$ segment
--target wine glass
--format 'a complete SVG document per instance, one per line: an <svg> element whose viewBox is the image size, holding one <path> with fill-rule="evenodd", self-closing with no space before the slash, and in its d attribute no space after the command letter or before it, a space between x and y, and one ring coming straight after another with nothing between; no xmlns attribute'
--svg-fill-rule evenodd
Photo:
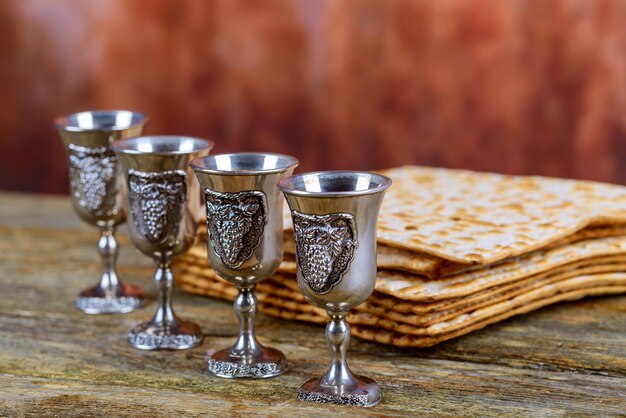
<svg viewBox="0 0 626 418"><path fill-rule="evenodd" d="M376 224L384 192L391 184L391 179L375 173L347 171L330 171L296 175L282 180L278 186L284 193L291 211L296 245L297 281L303 296L313 305L326 310L330 319L326 328L326 339L330 347L332 358L329 369L323 377L309 380L298 389L298 399L306 401L369 406L376 405L382 398L380 387L374 380L353 374L346 362L346 354L350 337L350 328L345 319L349 310L364 302L374 290L376 279Z"/></svg>
<svg viewBox="0 0 626 418"><path fill-rule="evenodd" d="M100 236L98 247L104 270L99 283L95 286L82 291L75 300L75 307L89 314L116 313L126 313L143 306L146 300L144 290L137 286L123 283L116 274L116 264L119 248L115 235L116 228L126 220L125 189L119 174L119 165L116 157L109 147L115 141L141 135L148 118L140 113L121 110L113 111L86 111L56 118L54 124L63 141L68 159L72 202L75 210L83 221L100 229Z"/></svg>

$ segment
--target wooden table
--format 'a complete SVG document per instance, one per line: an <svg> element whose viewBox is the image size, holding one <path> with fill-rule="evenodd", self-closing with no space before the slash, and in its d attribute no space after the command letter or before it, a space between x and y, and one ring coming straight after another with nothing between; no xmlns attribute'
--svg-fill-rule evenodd
<svg viewBox="0 0 626 418"><path fill-rule="evenodd" d="M283 376L263 381L232 381L210 377L206 371L206 353L232 344L238 325L230 304L177 292L174 301L179 315L199 321L206 335L203 346L183 352L141 352L126 344L126 333L134 324L149 317L154 306L126 315L88 316L78 311L71 305L76 292L97 280L100 268L95 247L97 231L81 223L73 213L67 198L0 193L0 415L121 416L303 416L408 415L425 414L448 415L513 415L556 416L568 414L607 415L626 414L626 296L591 299L562 304L516 318L429 349L400 349L352 339L348 357L354 370L380 381L385 397L378 407L363 410L339 406L303 403L296 400L296 389L307 378L324 372L328 355L322 327L258 316L258 330L261 340L286 352L292 369ZM141 284L152 293L152 263L134 249L123 229L119 235L122 246L118 272L129 282Z"/></svg>

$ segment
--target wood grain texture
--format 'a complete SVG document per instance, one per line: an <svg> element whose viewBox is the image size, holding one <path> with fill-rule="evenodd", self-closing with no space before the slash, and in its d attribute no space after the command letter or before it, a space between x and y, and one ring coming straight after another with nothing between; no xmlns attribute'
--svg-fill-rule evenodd
<svg viewBox="0 0 626 418"><path fill-rule="evenodd" d="M626 183L626 77L626 2L615 0L478 0L474 1L374 0L178 0L55 0L5 0L0 3L0 94L0 189L65 193L68 178L62 148L50 121L59 114L94 108L132 108L151 115L148 133L176 133L208 137L216 142L215 152L262 150L295 154L301 161L300 170L331 169L378 169L409 163L521 174L538 174Z"/></svg>
<svg viewBox="0 0 626 418"><path fill-rule="evenodd" d="M127 331L137 322L149 317L154 306L130 314L118 316L88 316L74 309L71 301L78 290L95 281L99 271L95 242L96 233L73 216L67 198L45 197L0 193L0 295L0 370L0 415L18 416L355 416L354 408L303 403L296 400L296 388L309 377L322 373L328 358L322 327L278 320L259 314L257 326L261 341L285 351L292 369L283 376L263 381L232 381L210 377L206 371L206 354L231 344L236 334L236 319L230 304L177 292L174 301L179 315L199 321L206 336L203 346L183 352L141 352L130 347L125 340ZM510 320L430 349L397 349L353 338L348 354L352 369L380 381L384 392L383 403L372 409L357 411L364 416L399 416L429 414L448 416L510 416L617 415L626 411L626 296L571 302ZM140 284L151 290L152 263L132 248L126 235L121 233L120 274L129 282Z"/></svg>

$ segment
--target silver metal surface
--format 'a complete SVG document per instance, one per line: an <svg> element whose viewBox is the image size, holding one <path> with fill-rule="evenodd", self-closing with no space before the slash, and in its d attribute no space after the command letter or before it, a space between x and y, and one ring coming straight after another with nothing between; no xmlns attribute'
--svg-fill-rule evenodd
<svg viewBox="0 0 626 418"><path fill-rule="evenodd" d="M391 184L391 180L384 176L372 173L343 171L302 174L286 178L277 185L284 193L292 213L296 249L298 285L304 296L310 303L327 311L330 319L326 328L326 339L330 347L332 358L329 368L323 377L309 380L298 391L298 399L306 401L333 403L360 406L374 406L381 400L382 394L379 385L373 380L353 374L346 362L346 353L350 338L350 328L346 320L348 311L366 300L373 291L376 280L376 223L384 192Z"/></svg>
<svg viewBox="0 0 626 418"><path fill-rule="evenodd" d="M150 321L140 324L129 333L128 340L131 345L139 349L149 350L166 349L186 349L199 345L204 337L198 324L180 319L172 309L172 293L174 278L170 267L173 258L187 251L194 242L198 225L203 216L199 185L189 166L191 159L207 155L212 147L211 142L195 138L175 136L147 136L116 142L112 147L122 165L128 187L129 215L129 232L134 245L142 252L155 260L157 267L154 279L158 294L158 304L156 312Z"/></svg>
<svg viewBox="0 0 626 418"><path fill-rule="evenodd" d="M221 277L235 285L239 292L233 306L240 322L239 335L234 345L210 356L208 367L210 373L216 376L228 378L265 378L279 375L287 369L286 357L278 350L264 347L258 342L254 332L254 322L257 306L254 290L257 283L275 273L282 259L283 253L282 195L276 187L278 182L292 173L298 163L295 158L278 154L243 153L211 156L194 160L191 164L205 193L206 204L208 240L208 258L213 268Z"/></svg>
<svg viewBox="0 0 626 418"><path fill-rule="evenodd" d="M143 306L146 300L144 291L140 287L122 283L116 273L116 261L118 254L118 246L115 236L116 227L126 220L126 211L124 202L125 188L121 180L117 159L109 145L115 141L141 135L148 118L139 113L127 111L86 111L58 118L53 122L63 141L68 159L72 201L75 210L86 223L100 228L100 238L98 246L103 265L103 273L99 283L95 286L81 292L75 300L75 307L89 314L114 313L126 313Z"/></svg>

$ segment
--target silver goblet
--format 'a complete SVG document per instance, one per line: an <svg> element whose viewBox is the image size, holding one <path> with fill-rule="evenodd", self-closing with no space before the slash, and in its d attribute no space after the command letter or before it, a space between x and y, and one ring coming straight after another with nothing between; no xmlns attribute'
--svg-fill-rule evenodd
<svg viewBox="0 0 626 418"><path fill-rule="evenodd" d="M115 236L116 227L125 221L126 215L124 200L125 189L119 175L118 162L109 145L116 140L137 136L142 134L147 118L139 113L127 111L87 111L57 118L53 121L63 141L68 159L72 201L75 210L83 221L100 228L100 238L98 246L103 265L103 273L99 283L93 287L82 291L75 300L75 307L89 314L114 313L127 313L145 304L145 293L140 287L122 283L116 272L116 261L119 249Z"/></svg>
<svg viewBox="0 0 626 418"><path fill-rule="evenodd" d="M284 192L292 214L296 247L298 285L305 298L314 305L327 311L330 319L326 328L326 339L330 347L332 359L329 369L323 377L309 380L298 389L299 400L365 406L375 406L382 398L379 385L371 379L354 375L346 363L346 354L350 337L350 328L345 319L349 310L365 301L374 290L376 279L376 224L384 192L391 184L391 180L379 174L347 171L302 174L281 180L278 187Z"/></svg>
<svg viewBox="0 0 626 418"><path fill-rule="evenodd" d="M212 147L212 142L194 138L175 136L147 136L117 142L111 146L119 159L124 170L128 188L129 216L129 232L134 245L143 253L155 260L157 267L154 279L158 294L158 307L152 319L135 327L128 335L129 343L139 349L151 350L162 349L187 349L199 344L203 337L200 327L192 322L181 320L174 312L172 306L172 292L174 281L171 265L173 257L186 252L193 243L196 235L198 223L202 218L202 207L198 182L189 167L190 159L207 155Z"/></svg>
<svg viewBox="0 0 626 418"><path fill-rule="evenodd" d="M233 346L213 354L208 361L209 372L216 376L228 378L265 378L279 375L288 368L284 354L275 349L263 347L256 339L253 328L257 305L254 289L257 283L275 273L283 257L283 233L282 210L284 198L277 188L278 181L292 173L299 162L294 158L284 155L260 153L241 153L211 156L194 160L191 164L204 190L206 202L208 239L208 259L218 275L237 286L239 293L233 305L240 322L239 336Z"/></svg>

